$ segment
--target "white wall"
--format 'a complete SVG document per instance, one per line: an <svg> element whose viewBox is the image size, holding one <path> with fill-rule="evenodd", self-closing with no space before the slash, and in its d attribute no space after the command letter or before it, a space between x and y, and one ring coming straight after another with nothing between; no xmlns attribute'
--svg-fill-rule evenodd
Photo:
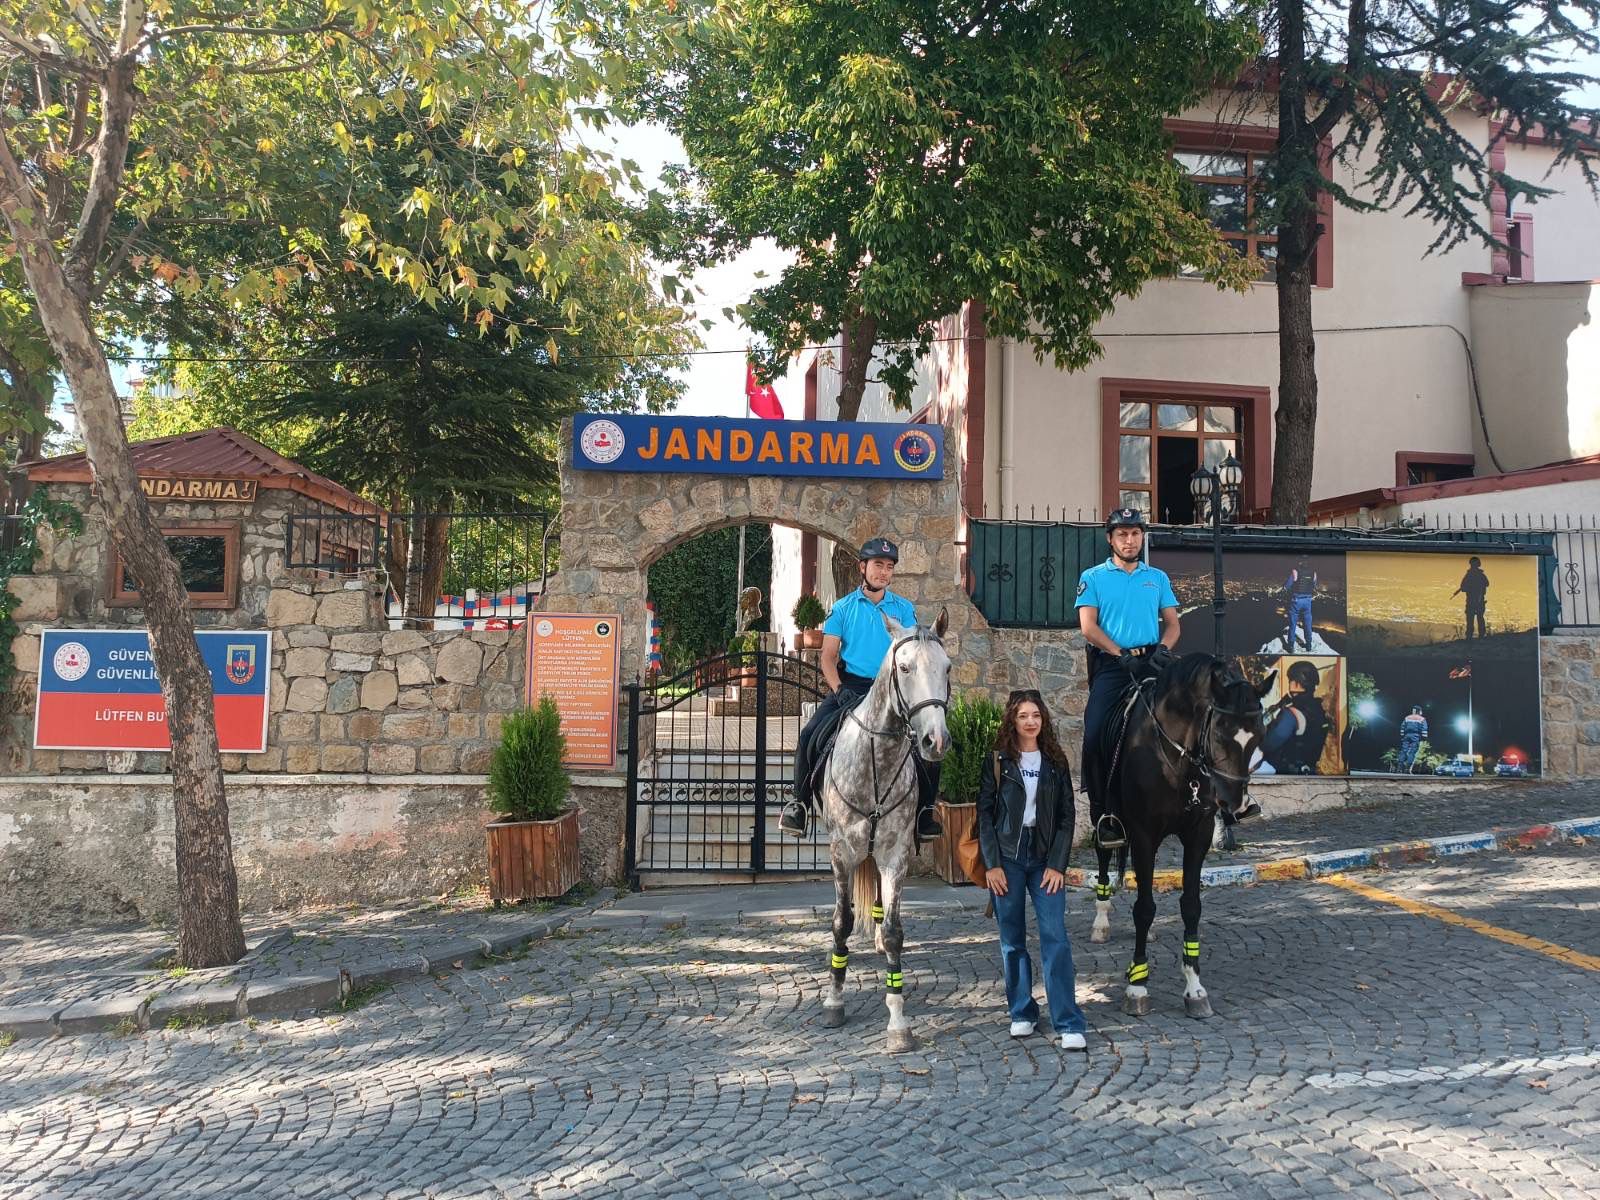
<svg viewBox="0 0 1600 1200"><path fill-rule="evenodd" d="M771 595L769 599L770 628L778 634L778 647L786 653L793 647L796 630L792 617L793 608L800 595L801 573L801 531L789 527L773 525L771 529L772 541L772 560Z"/></svg>
<svg viewBox="0 0 1600 1200"><path fill-rule="evenodd" d="M1533 218L1534 279L1541 282L1600 280L1600 206L1584 182L1580 171L1574 164L1551 170L1552 151L1547 147L1511 145L1506 148L1506 172L1522 180L1554 189L1555 194L1539 201L1519 201L1512 210L1530 213Z"/></svg>

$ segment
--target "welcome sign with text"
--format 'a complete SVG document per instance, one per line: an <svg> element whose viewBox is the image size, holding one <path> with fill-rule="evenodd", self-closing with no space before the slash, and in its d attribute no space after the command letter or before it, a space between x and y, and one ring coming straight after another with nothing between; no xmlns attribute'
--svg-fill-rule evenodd
<svg viewBox="0 0 1600 1200"><path fill-rule="evenodd" d="M784 421L673 416L581 414L574 419L572 466L577 469L645 473L692 473L925 480L943 478L944 456L941 427L934 425L854 422Z"/></svg>

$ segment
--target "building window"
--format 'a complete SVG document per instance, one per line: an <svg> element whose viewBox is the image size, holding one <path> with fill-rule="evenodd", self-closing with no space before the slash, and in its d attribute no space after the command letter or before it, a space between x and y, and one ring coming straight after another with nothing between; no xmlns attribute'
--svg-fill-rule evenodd
<svg viewBox="0 0 1600 1200"><path fill-rule="evenodd" d="M1534 282L1533 237L1533 216L1527 212L1510 215L1508 220L1506 238L1509 249L1507 279Z"/></svg>
<svg viewBox="0 0 1600 1200"><path fill-rule="evenodd" d="M1249 150L1196 150L1178 149L1173 156L1204 196L1207 217L1229 247L1242 256L1258 257L1263 263L1262 281L1276 280L1277 237L1275 233L1263 233L1255 229L1258 183L1264 155Z"/></svg>
<svg viewBox="0 0 1600 1200"><path fill-rule="evenodd" d="M1271 397L1269 389L1169 381L1110 379L1102 380L1102 495L1105 508L1135 507L1158 523L1189 524L1196 520L1188 481L1198 467L1214 468L1232 453L1242 464L1246 474L1243 506L1246 511L1261 503L1270 490Z"/></svg>
<svg viewBox="0 0 1600 1200"><path fill-rule="evenodd" d="M239 571L240 528L237 522L163 524L162 529L169 549L176 560L193 609L233 609L237 603ZM113 606L134 606L142 603L137 582L119 554L114 552L109 604Z"/></svg>
<svg viewBox="0 0 1600 1200"><path fill-rule="evenodd" d="M1473 477L1476 460L1473 455L1447 452L1423 452L1401 451L1396 453L1396 487L1416 486Z"/></svg>

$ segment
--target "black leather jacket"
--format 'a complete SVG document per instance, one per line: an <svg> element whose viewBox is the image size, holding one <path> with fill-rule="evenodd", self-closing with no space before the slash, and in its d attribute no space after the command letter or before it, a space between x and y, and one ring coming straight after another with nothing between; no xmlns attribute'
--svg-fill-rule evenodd
<svg viewBox="0 0 1600 1200"><path fill-rule="evenodd" d="M996 789L993 756L985 763L977 803L978 837L985 867L999 866L1001 855L1018 859L1027 798L1017 759L1001 754L1000 787ZM1075 814L1073 789L1069 770L1052 763L1048 756L1041 756L1041 774L1036 795L1035 845L1042 850L1047 868L1065 871L1073 839Z"/></svg>

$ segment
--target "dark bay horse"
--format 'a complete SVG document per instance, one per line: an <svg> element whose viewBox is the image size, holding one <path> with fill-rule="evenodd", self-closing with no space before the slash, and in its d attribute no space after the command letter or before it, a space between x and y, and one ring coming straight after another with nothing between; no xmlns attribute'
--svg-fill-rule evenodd
<svg viewBox="0 0 1600 1200"><path fill-rule="evenodd" d="M1218 814L1236 815L1245 800L1250 759L1264 732L1261 698L1271 686L1271 676L1258 685L1247 682L1221 660L1199 652L1172 661L1131 700L1126 723L1114 722L1105 762L1115 763L1106 786L1115 790L1129 843L1119 852L1119 882L1131 854L1138 892L1134 905L1135 949L1128 970L1123 1012L1137 1017L1149 1014L1147 938L1156 910L1153 888L1154 860L1160 844L1171 835L1183 843L1181 911L1184 926L1183 961L1186 1012L1193 1017L1210 1017L1212 1009L1199 975L1200 872L1218 826ZM1091 942L1108 942L1111 887L1109 876L1110 851L1098 850L1097 902Z"/></svg>

